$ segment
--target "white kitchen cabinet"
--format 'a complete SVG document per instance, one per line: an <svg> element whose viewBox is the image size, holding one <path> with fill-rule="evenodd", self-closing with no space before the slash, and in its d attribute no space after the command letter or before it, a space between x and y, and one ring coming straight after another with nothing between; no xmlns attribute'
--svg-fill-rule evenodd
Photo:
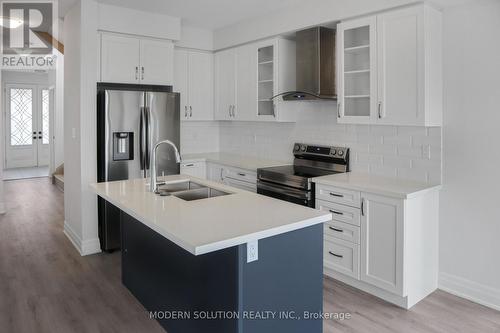
<svg viewBox="0 0 500 333"><path fill-rule="evenodd" d="M278 93L295 90L295 42L280 38L272 39L249 44L215 53L216 111L216 119L221 120L252 121L271 121L292 122L296 120L294 108L289 108L279 99L273 100L269 99Z"/></svg>
<svg viewBox="0 0 500 333"><path fill-rule="evenodd" d="M126 83L139 83L140 79L140 41L139 39L112 34L102 34L101 39L101 81L105 82Z"/></svg>
<svg viewBox="0 0 500 333"><path fill-rule="evenodd" d="M415 196L403 198L359 191L355 188L342 187L316 183L316 209L332 212L332 221L325 224L324 274L407 309L411 307L431 293L437 288L438 272L438 243L439 191L431 191Z"/></svg>
<svg viewBox="0 0 500 333"><path fill-rule="evenodd" d="M141 39L140 43L141 45L141 84L162 85L173 85L173 51L174 53L173 43L169 41L146 39Z"/></svg>
<svg viewBox="0 0 500 333"><path fill-rule="evenodd" d="M253 121L257 120L255 109L257 109L257 83L257 71L255 70L257 61L257 53L254 44L249 44L236 48L236 101L232 119L240 121Z"/></svg>
<svg viewBox="0 0 500 333"><path fill-rule="evenodd" d="M217 120L229 120L233 119L233 114L236 104L236 49L229 49L215 53L215 94L216 98L215 103L215 115Z"/></svg>
<svg viewBox="0 0 500 333"><path fill-rule="evenodd" d="M174 91L179 92L181 97L180 101L181 115L181 120L188 121L214 120L214 112L213 105L214 101L213 64L213 56L211 53L180 49L175 49L174 56Z"/></svg>
<svg viewBox="0 0 500 333"><path fill-rule="evenodd" d="M171 41L132 37L125 35L110 33L101 33L101 55L100 59L101 81L115 83L145 84L162 85L172 85L173 75L173 45Z"/></svg>
<svg viewBox="0 0 500 333"><path fill-rule="evenodd" d="M338 111L339 123L347 123L366 124L375 122L375 112L377 100L377 67L376 56L377 52L376 29L376 16L344 22L338 25L337 35L338 63L339 82L338 87Z"/></svg>
<svg viewBox="0 0 500 333"><path fill-rule="evenodd" d="M375 286L401 296L405 296L403 281L404 229L403 201L398 199L394 199L372 194L362 193L361 226L360 279Z"/></svg>
<svg viewBox="0 0 500 333"><path fill-rule="evenodd" d="M207 163L207 174L208 180L217 182L222 183L223 177L222 175L224 167L220 165L212 163Z"/></svg>
<svg viewBox="0 0 500 333"><path fill-rule="evenodd" d="M338 27L338 44L339 102L338 115L340 123L423 126L442 126L442 19L439 11L425 4L419 5L393 10L373 16L340 23Z"/></svg>
<svg viewBox="0 0 500 333"><path fill-rule="evenodd" d="M182 174L191 176L203 179L207 179L207 167L205 162L182 162L180 166L180 173Z"/></svg>

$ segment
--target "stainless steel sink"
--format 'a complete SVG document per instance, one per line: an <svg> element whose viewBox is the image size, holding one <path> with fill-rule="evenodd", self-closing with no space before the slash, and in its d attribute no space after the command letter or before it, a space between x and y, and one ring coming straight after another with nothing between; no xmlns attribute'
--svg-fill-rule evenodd
<svg viewBox="0 0 500 333"><path fill-rule="evenodd" d="M191 181L182 181L184 182L169 183L165 183L158 186L157 194L164 196L167 196L172 194L176 192L186 191L188 190L205 188L206 187L202 185Z"/></svg>
<svg viewBox="0 0 500 333"><path fill-rule="evenodd" d="M203 188L193 189L189 190L180 192L173 193L172 195L181 199L188 201L198 200L203 199L215 197L227 195L231 194L226 192L221 191L208 187L201 187Z"/></svg>

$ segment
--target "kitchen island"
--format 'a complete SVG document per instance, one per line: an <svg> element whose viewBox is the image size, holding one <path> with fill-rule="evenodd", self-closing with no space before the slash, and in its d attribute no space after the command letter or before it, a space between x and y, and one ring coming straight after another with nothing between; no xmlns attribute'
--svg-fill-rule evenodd
<svg viewBox="0 0 500 333"><path fill-rule="evenodd" d="M164 177L163 196L149 192L144 179L92 184L95 193L121 210L122 240L122 282L169 333L210 332L224 333L243 332L322 332L323 228L323 222L331 220L331 214L203 180L181 175Z"/></svg>

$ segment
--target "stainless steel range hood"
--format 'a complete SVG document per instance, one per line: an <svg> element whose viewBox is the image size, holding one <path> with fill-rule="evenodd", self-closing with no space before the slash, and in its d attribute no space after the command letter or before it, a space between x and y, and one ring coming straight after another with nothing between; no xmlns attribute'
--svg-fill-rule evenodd
<svg viewBox="0 0 500 333"><path fill-rule="evenodd" d="M296 33L296 90L282 93L274 97L283 96L283 100L314 100L318 99L333 100L337 100L337 95L335 81L335 30L323 27L316 27L305 30Z"/></svg>

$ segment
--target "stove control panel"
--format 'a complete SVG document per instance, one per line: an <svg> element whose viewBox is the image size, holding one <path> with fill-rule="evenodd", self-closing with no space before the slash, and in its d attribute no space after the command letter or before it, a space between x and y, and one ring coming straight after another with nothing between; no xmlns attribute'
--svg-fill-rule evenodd
<svg viewBox="0 0 500 333"><path fill-rule="evenodd" d="M293 151L294 155L299 156L305 156L309 155L330 158L347 159L349 154L349 148L343 147L324 146L301 144L303 143L295 143Z"/></svg>

